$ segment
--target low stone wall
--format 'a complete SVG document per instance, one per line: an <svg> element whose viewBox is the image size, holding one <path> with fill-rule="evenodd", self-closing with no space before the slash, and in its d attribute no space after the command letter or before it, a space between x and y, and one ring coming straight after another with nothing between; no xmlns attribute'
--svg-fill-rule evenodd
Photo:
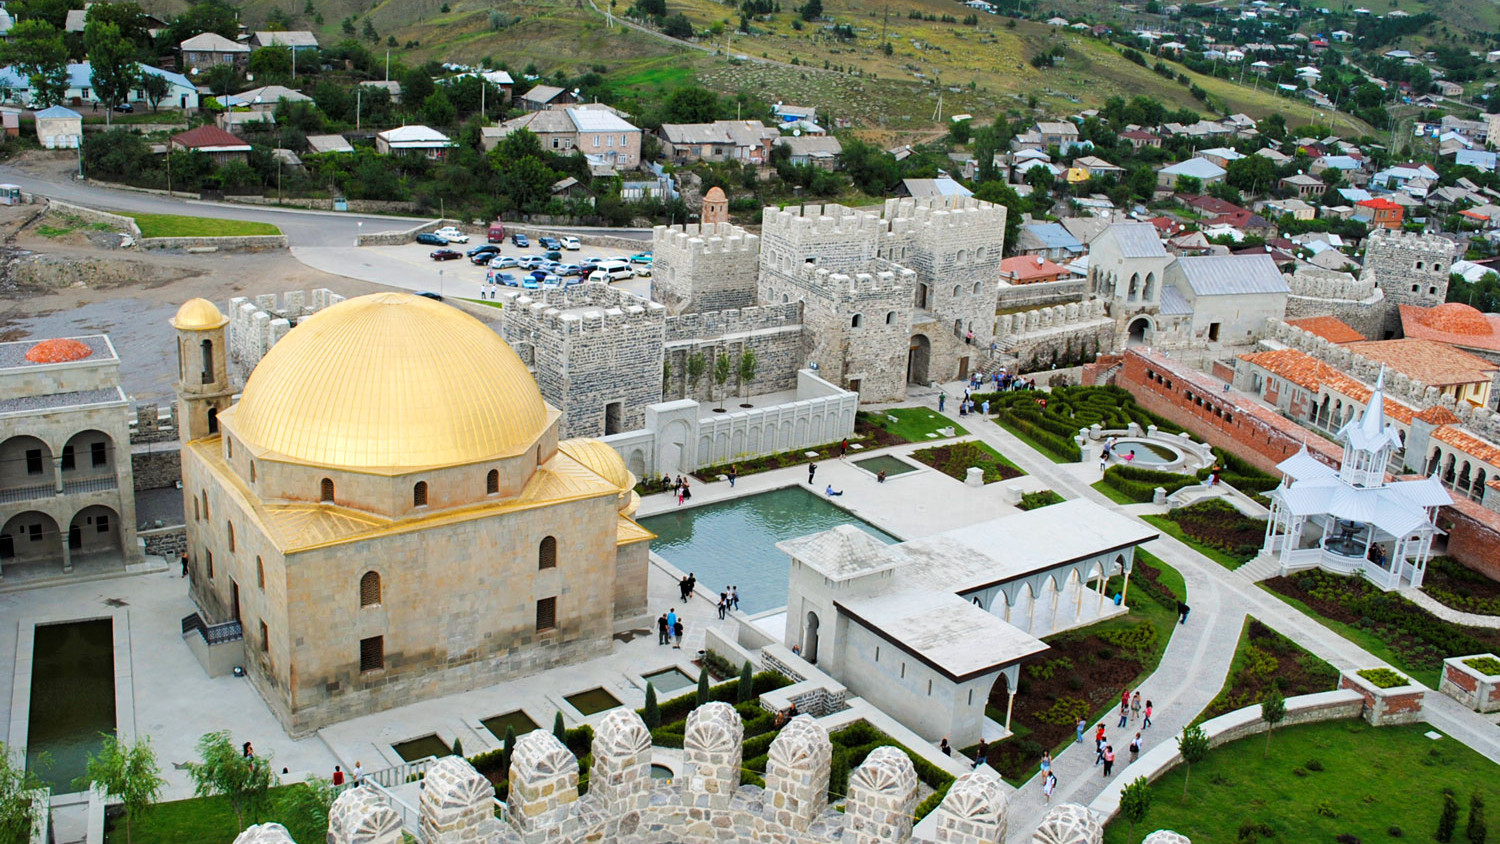
<svg viewBox="0 0 1500 844"><path fill-rule="evenodd" d="M132 446L131 461L133 476L133 486L135 490L146 490L172 487L181 481L181 453L177 443L164 442Z"/></svg>
<svg viewBox="0 0 1500 844"><path fill-rule="evenodd" d="M1489 675L1467 664L1467 660L1482 658L1496 659L1495 655L1487 653L1444 659L1444 668L1439 687L1440 692L1453 698L1471 710L1484 713L1500 710L1500 675Z"/></svg>
<svg viewBox="0 0 1500 844"><path fill-rule="evenodd" d="M1018 285L1000 284L997 300L997 310L1003 310L1022 307L1040 307L1081 301L1085 293L1086 279L1070 279L1060 281Z"/></svg>
<svg viewBox="0 0 1500 844"><path fill-rule="evenodd" d="M770 644L761 649L761 662L764 669L775 671L795 681L792 685L763 694L760 699L761 706L770 711L782 711L795 704L798 712L819 716L835 713L847 708L846 700L849 696L847 687L779 644Z"/></svg>
<svg viewBox="0 0 1500 844"><path fill-rule="evenodd" d="M522 233L533 239L543 236L548 236L560 239L565 236L577 237L581 244L620 249L624 257L651 249L651 239L634 239L590 232L580 232L566 229L524 224L518 224L502 221L507 237L513 233Z"/></svg>
<svg viewBox="0 0 1500 844"><path fill-rule="evenodd" d="M126 233L138 240L141 238L141 232L135 220L130 217L75 204L49 199L48 201L49 211L71 215L89 222L103 223Z"/></svg>
<svg viewBox="0 0 1500 844"><path fill-rule="evenodd" d="M402 230L368 233L361 232L356 238L356 246L403 245L414 241L416 235L425 232L433 232L440 228L451 225L463 227L461 221L448 219L437 219Z"/></svg>
<svg viewBox="0 0 1500 844"><path fill-rule="evenodd" d="M1382 689L1353 671L1345 671L1341 673L1340 688L1354 691L1362 696L1362 717L1374 726L1415 723L1422 720L1422 715L1426 688L1409 680L1405 685Z"/></svg>
<svg viewBox="0 0 1500 844"><path fill-rule="evenodd" d="M286 235L274 235L219 237L169 237L147 238L138 240L138 245L144 249L191 249L233 252L256 252L288 249L288 243Z"/></svg>
<svg viewBox="0 0 1500 844"><path fill-rule="evenodd" d="M1088 807L1105 825L1119 812L1120 793L1125 786L1141 776L1153 782L1181 763L1182 758L1175 741L1168 738L1143 754L1109 782L1105 789ZM1342 689L1286 698L1286 715L1280 726L1355 718L1360 716L1366 699L1356 691ZM1267 725L1261 717L1259 705L1241 708L1201 723L1213 748L1238 739L1267 732Z"/></svg>
<svg viewBox="0 0 1500 844"><path fill-rule="evenodd" d="M335 207L335 199L299 198L285 198L279 201L275 199L261 196L226 196L224 201L236 204L263 206L301 208L310 210L333 211ZM417 203L408 201L391 201L351 199L346 201L346 212L350 214L383 214L416 215L423 210Z"/></svg>
<svg viewBox="0 0 1500 844"><path fill-rule="evenodd" d="M186 525L175 526L137 532L137 536L143 543L146 554L164 558L171 564L178 561L187 548Z"/></svg>

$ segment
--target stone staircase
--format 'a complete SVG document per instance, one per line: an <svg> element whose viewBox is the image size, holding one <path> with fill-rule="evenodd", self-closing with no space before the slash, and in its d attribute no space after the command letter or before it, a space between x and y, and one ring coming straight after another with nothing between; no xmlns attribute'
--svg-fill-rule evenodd
<svg viewBox="0 0 1500 844"><path fill-rule="evenodd" d="M1254 583L1280 575L1281 571L1280 562L1274 556L1262 553L1250 561L1235 570L1235 573Z"/></svg>

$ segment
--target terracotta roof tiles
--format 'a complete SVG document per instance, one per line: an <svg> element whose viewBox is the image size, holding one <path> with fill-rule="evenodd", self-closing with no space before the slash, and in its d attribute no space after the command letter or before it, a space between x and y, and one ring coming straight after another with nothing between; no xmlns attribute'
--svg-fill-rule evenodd
<svg viewBox="0 0 1500 844"><path fill-rule="evenodd" d="M1338 344L1362 341L1366 339L1363 335L1343 321L1333 316L1321 316L1305 319L1289 320L1288 324L1312 333L1329 341Z"/></svg>

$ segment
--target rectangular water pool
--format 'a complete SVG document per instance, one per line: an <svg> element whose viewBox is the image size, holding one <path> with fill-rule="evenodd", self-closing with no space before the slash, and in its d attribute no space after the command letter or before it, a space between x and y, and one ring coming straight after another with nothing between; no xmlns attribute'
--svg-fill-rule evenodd
<svg viewBox="0 0 1500 844"><path fill-rule="evenodd" d="M697 681L677 668L672 668L645 675L644 679L651 683L658 695L669 695L674 692L696 686Z"/></svg>
<svg viewBox="0 0 1500 844"><path fill-rule="evenodd" d="M414 762L430 756L438 758L442 758L451 755L452 751L450 746L435 734L425 736L391 745L392 747L405 762Z"/></svg>
<svg viewBox="0 0 1500 844"><path fill-rule="evenodd" d="M26 765L57 793L75 793L74 779L84 774L89 755L98 752L102 735L116 733L113 624L110 618L61 624L39 625L35 629ZM49 756L50 764L39 764L41 754Z"/></svg>
<svg viewBox="0 0 1500 844"><path fill-rule="evenodd" d="M482 725L498 739L503 741L508 728L513 728L517 736L523 735L535 730L540 726L521 710L517 710L512 712L482 720Z"/></svg>
<svg viewBox="0 0 1500 844"><path fill-rule="evenodd" d="M881 455L854 461L856 466L872 474L877 474L883 470L888 477L918 471L918 467L891 455Z"/></svg>
<svg viewBox="0 0 1500 844"><path fill-rule="evenodd" d="M565 700L582 714L588 716L624 705L609 692L601 687L567 696Z"/></svg>
<svg viewBox="0 0 1500 844"><path fill-rule="evenodd" d="M716 595L731 585L738 585L742 611L752 614L786 605L790 561L774 543L850 524L890 545L897 539L801 486L782 489L640 519L640 524L657 535L651 549L684 572L696 574L699 590ZM665 608L655 607L652 612L659 615Z"/></svg>

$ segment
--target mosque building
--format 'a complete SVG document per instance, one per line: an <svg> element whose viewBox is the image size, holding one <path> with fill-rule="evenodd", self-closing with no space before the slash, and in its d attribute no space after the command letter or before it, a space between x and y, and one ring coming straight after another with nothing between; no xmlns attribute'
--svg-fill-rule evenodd
<svg viewBox="0 0 1500 844"><path fill-rule="evenodd" d="M305 319L263 357L236 400L225 361L225 316L202 298L185 303L172 321L178 340L182 471L192 595L207 625L240 622L246 672L289 733L300 736L334 722L608 653L617 628L645 626L649 533L633 521L635 479L613 449L593 439L558 440L559 411L546 404L523 362L491 329L455 308L419 296L382 293L344 300Z"/></svg>

